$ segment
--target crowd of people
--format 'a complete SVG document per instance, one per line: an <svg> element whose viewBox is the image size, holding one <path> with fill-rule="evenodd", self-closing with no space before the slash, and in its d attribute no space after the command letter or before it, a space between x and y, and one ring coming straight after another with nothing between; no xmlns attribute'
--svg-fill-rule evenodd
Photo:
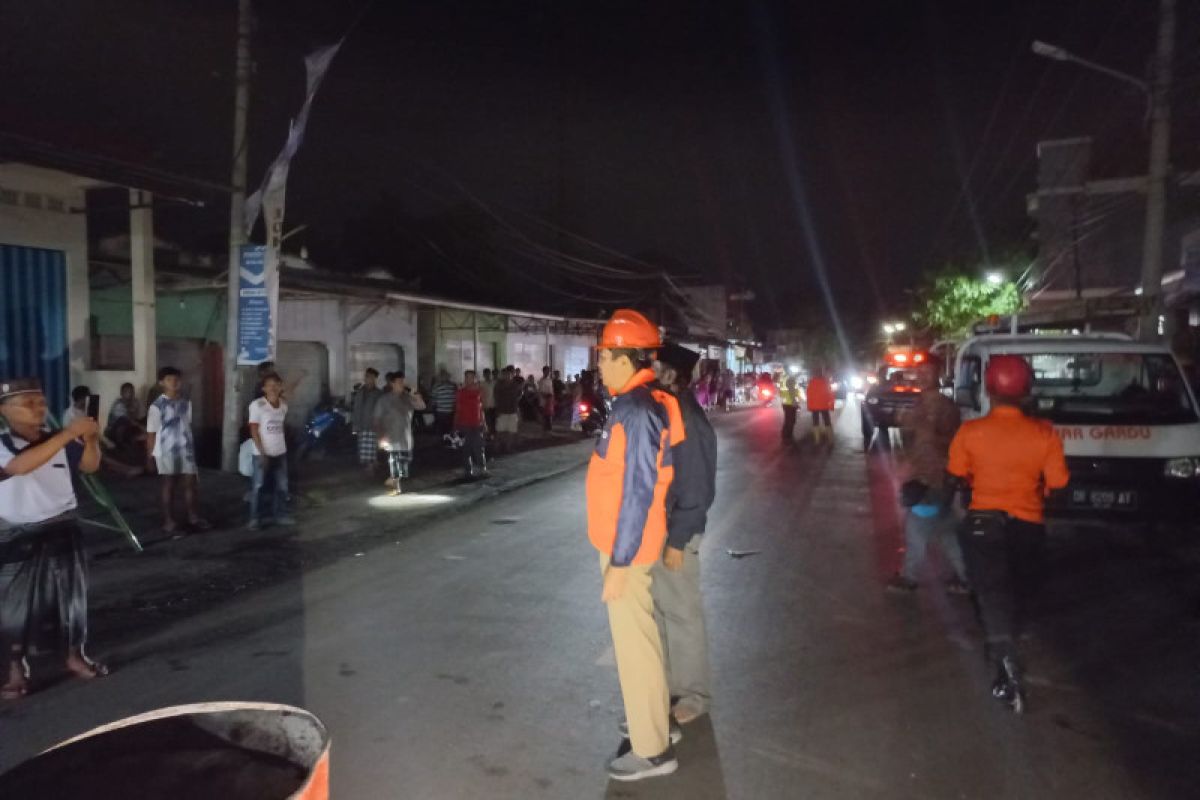
<svg viewBox="0 0 1200 800"><path fill-rule="evenodd" d="M513 368L465 373L459 386L443 371L428 393L408 388L404 373L366 369L351 411L360 465L374 473L382 452L389 491L399 495L413 463L415 419L431 409L437 426L461 444L464 471L471 479L486 476L488 437L502 451L511 446L524 403L536 402L542 425L552 424L575 401L604 392L612 406L591 458L586 481L587 536L596 551L626 715L617 727L622 741L607 767L611 778L628 781L668 774L679 767L674 748L686 725L708 712L711 699L699 565L700 543L715 494L716 438L705 410L706 390L692 384L699 354L661 341L658 328L636 311L620 310L605 327L598 348L598 369L563 383L548 366L537 381ZM132 386L124 385L101 430L94 395L78 386L59 426L51 424L45 396L35 378L0 378L0 651L6 659L0 698L15 699L29 691L28 653L35 648L62 653L64 670L84 680L104 676L109 668L87 656L87 571L72 477L99 471L104 448L119 453L139 448L159 480L164 532L212 527L200 514L191 406L179 370L168 366L159 371L157 394L145 409L145 420ZM1020 405L1033 383L1029 365L1017 356L994 356L986 366L985 385L994 409L984 418L961 424L955 404L938 391L936 365L922 366L920 399L902 418L910 473L899 498L907 511L905 561L887 587L907 594L919 587L929 545L939 546L953 570L944 587L952 593L973 593L996 675L991 694L1018 713L1026 703L1017 638L1044 536L1043 498L1069 482L1061 442L1048 424L1025 416ZM248 413L251 491L248 528L262 526L261 495L271 489L271 523L294 525L288 506L287 386L272 364L263 364ZM833 398L826 377L817 370L805 389L814 429L829 429ZM802 398L794 379L783 385L784 438L790 437Z"/></svg>

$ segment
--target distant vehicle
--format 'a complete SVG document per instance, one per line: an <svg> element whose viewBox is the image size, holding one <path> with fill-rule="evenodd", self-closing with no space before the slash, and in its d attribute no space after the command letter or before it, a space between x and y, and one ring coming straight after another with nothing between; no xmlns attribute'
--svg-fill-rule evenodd
<svg viewBox="0 0 1200 800"><path fill-rule="evenodd" d="M990 405L981 380L989 358L1000 353L1024 356L1034 370L1034 385L1026 412L1051 421L1062 439L1072 480L1066 491L1054 495L1046 510L1052 518L1087 519L1124 523L1143 523L1153 530L1180 530L1180 523L1194 524L1200 507L1200 416L1195 396L1172 352L1164 346L1138 343L1123 335L1043 336L1033 334L981 335L962 344L956 363L954 397L966 420L988 414Z"/></svg>
<svg viewBox="0 0 1200 800"><path fill-rule="evenodd" d="M928 360L928 355L920 350L892 348L885 357L885 363L876 374L873 382L868 378L863 381L866 387L863 401L860 408L864 450L868 450L877 435L882 446L890 446L890 430L899 426L899 413L915 405L921 391L916 370Z"/></svg>

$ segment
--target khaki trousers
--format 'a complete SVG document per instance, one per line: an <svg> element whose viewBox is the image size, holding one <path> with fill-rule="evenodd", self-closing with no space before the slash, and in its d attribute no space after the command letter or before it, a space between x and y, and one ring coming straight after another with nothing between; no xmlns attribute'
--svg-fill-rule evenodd
<svg viewBox="0 0 1200 800"><path fill-rule="evenodd" d="M621 598L607 604L616 662L633 752L645 758L657 757L668 749L670 699L666 679L661 639L654 615L654 605L651 593L651 567L647 565L626 567L627 577ZM609 555L599 554L602 579L609 568Z"/></svg>

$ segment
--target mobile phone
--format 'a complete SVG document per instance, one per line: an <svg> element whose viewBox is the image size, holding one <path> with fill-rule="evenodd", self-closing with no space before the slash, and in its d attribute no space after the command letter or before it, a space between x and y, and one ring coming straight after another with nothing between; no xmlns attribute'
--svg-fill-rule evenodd
<svg viewBox="0 0 1200 800"><path fill-rule="evenodd" d="M86 410L86 415L96 421L98 422L100 406L100 396L97 394L91 394L88 398Z"/></svg>

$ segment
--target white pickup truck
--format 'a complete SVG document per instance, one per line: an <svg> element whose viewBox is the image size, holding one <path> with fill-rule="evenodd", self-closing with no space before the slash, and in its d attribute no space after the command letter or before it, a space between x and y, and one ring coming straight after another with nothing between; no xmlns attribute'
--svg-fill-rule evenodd
<svg viewBox="0 0 1200 800"><path fill-rule="evenodd" d="M1196 399L1171 351L1164 346L1138 343L1125 336L1116 334L1049 336L1033 334L988 334L969 339L958 350L954 380L954 398L966 421L989 413L989 401L981 383L988 359L997 354L1016 354L1028 360L1034 372L1033 392L1026 406L1027 413L1051 421L1062 440L1071 476L1069 488L1053 498L1046 511L1051 518L1091 519L1122 523L1195 523L1200 505L1200 419Z"/></svg>

